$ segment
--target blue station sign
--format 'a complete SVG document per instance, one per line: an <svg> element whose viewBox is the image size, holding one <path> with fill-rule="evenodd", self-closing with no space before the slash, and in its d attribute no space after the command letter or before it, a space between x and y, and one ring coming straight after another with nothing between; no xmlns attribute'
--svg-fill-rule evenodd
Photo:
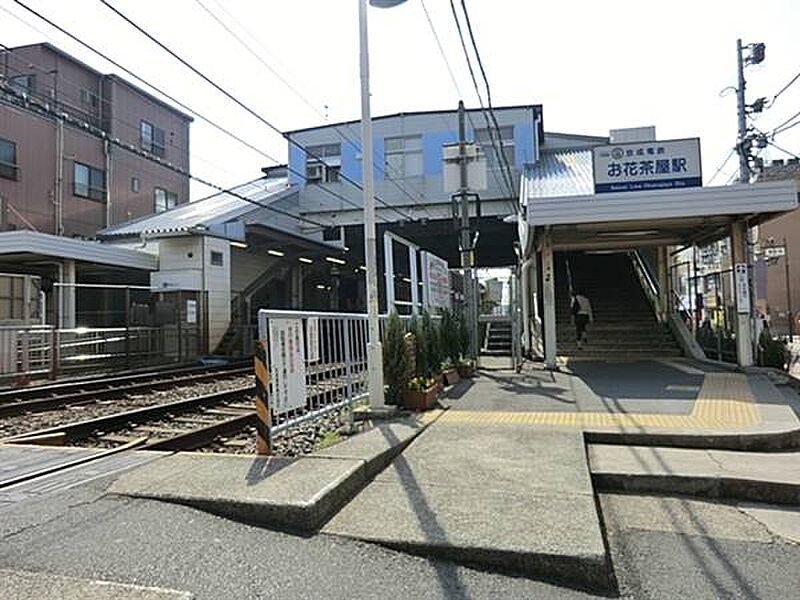
<svg viewBox="0 0 800 600"><path fill-rule="evenodd" d="M593 165L595 193L636 191L694 187L702 187L702 176L699 138L688 139L627 143L596 147L593 150Z"/></svg>

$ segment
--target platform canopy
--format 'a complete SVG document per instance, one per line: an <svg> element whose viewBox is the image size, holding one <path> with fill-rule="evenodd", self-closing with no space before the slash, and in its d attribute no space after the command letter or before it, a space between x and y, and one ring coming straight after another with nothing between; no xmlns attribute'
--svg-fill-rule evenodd
<svg viewBox="0 0 800 600"><path fill-rule="evenodd" d="M544 155L541 161L526 171L521 188L521 202L526 210L527 228L519 228L525 244L529 235L534 242L546 229L551 236L553 248L559 250L602 249L622 249L651 246L697 244L703 245L728 236L731 222L743 220L752 226L798 207L797 187L793 181L782 181L713 187L701 187L605 193L594 194L591 167L591 151L576 151L572 150Z"/></svg>

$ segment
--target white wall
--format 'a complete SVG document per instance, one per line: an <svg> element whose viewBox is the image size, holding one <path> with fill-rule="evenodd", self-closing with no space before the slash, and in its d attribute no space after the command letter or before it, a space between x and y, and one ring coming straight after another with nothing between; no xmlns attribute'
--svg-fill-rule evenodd
<svg viewBox="0 0 800 600"><path fill-rule="evenodd" d="M259 277L264 272L274 266L278 259L265 253L261 254L256 254L243 249L233 248L231 251L232 260L231 269L231 290L234 292L239 292L245 289Z"/></svg>
<svg viewBox="0 0 800 600"><path fill-rule="evenodd" d="M208 331L209 351L213 351L227 330L230 323L231 289L231 278L230 274L231 262L230 241L217 238L206 237L204 254L205 266L205 284L204 288L207 293ZM211 265L211 258L212 252L218 252L222 254L222 266Z"/></svg>

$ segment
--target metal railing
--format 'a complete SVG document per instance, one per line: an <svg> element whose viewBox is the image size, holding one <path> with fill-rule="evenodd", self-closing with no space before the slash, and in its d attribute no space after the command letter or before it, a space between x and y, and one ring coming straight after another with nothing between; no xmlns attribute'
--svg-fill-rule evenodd
<svg viewBox="0 0 800 600"><path fill-rule="evenodd" d="M366 399L368 395L367 345L368 337L367 314L275 310L263 309L258 312L259 340L265 351L269 379L267 391L272 434L277 433L336 411L346 410L350 419L353 404Z"/></svg>
<svg viewBox="0 0 800 600"><path fill-rule="evenodd" d="M29 378L47 376L54 378L63 372L144 367L172 362L179 362L196 357L197 334L188 328L181 329L173 325L163 325L159 327L75 328L58 329L48 325L25 326L5 325L0 327L0 378Z"/></svg>

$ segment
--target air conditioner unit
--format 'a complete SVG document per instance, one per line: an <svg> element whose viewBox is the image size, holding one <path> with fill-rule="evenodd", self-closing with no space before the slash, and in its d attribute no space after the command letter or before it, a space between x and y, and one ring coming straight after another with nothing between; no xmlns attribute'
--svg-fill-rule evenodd
<svg viewBox="0 0 800 600"><path fill-rule="evenodd" d="M312 164L306 166L306 177L307 181L324 181L325 175L325 165L321 164Z"/></svg>

